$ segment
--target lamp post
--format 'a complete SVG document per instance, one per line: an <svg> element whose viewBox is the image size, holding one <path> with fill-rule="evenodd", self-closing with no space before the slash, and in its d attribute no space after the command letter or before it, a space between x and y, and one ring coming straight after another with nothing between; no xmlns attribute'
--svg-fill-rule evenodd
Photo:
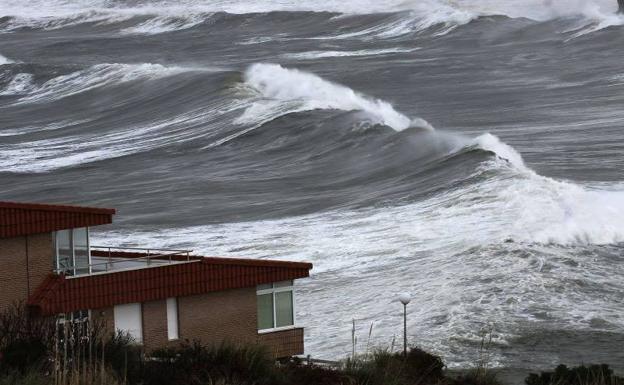
<svg viewBox="0 0 624 385"><path fill-rule="evenodd" d="M407 304L411 301L411 296L407 293L403 293L398 296L399 301L403 304L404 310L404 357L408 356L407 355L407 333L406 312L406 308Z"/></svg>

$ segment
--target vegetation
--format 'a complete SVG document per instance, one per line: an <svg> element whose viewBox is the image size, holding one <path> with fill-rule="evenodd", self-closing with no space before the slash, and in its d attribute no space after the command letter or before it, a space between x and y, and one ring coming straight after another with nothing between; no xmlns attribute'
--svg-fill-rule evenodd
<svg viewBox="0 0 624 385"><path fill-rule="evenodd" d="M608 365L592 365L587 367L582 365L574 368L569 368L565 365L560 365L552 372L542 372L538 375L533 373L529 375L525 381L525 385L624 385L624 378L615 376Z"/></svg>
<svg viewBox="0 0 624 385"><path fill-rule="evenodd" d="M16 306L0 315L0 385L292 385L500 385L495 373L487 368L490 341L484 337L475 369L459 376L448 375L441 358L416 348L410 349L406 355L386 350L369 350L368 343L365 355L356 355L355 351L349 359L334 367L312 364L296 358L276 363L264 348L258 345L240 346L225 343L217 346L205 346L197 342L186 342L176 347L154 351L147 360L129 336L120 334L108 335L102 325L79 319L59 323L55 320L29 317L26 308ZM571 368L561 365L553 371L530 375L525 381L526 385L624 385L624 379L616 376L607 365L582 366Z"/></svg>

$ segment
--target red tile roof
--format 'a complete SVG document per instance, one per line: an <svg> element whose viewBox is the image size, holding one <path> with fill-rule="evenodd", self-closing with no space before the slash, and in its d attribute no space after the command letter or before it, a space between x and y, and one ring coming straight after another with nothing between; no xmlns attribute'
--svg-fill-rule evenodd
<svg viewBox="0 0 624 385"><path fill-rule="evenodd" d="M216 291L255 286L261 284L307 277L312 266L310 263L263 260L204 257L193 261L132 270L128 270L70 278L60 275L51 274L47 278L29 299L27 304L39 308L41 315L65 313L85 309L96 309L110 307L118 304L140 302L207 293Z"/></svg>
<svg viewBox="0 0 624 385"><path fill-rule="evenodd" d="M114 209L56 205L9 202L0 202L0 238L5 238L56 231L66 229L100 225L112 223L112 217L115 213Z"/></svg>

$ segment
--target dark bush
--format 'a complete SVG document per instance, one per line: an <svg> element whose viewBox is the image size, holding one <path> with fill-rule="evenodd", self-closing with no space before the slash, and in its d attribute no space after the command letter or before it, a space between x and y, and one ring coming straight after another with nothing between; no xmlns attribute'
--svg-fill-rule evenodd
<svg viewBox="0 0 624 385"><path fill-rule="evenodd" d="M178 347L158 350L153 353L151 358L145 365L144 384L149 385L183 385L206 384L221 381L226 383L245 384L274 384L278 382L277 373L274 362L264 348L258 345L238 346L228 343L215 346L204 346L196 341L192 343L185 342Z"/></svg>
<svg viewBox="0 0 624 385"><path fill-rule="evenodd" d="M300 360L295 358L289 362L281 365L280 370L282 377L283 384L312 385L352 385L356 384L355 379L342 371L327 367L312 365L304 365Z"/></svg>
<svg viewBox="0 0 624 385"><path fill-rule="evenodd" d="M115 375L119 378L124 379L131 384L140 383L143 373L143 360L141 347L134 342L133 338L126 333L117 332L116 334L110 336L108 340L104 339L99 340L96 347L97 351L96 355L101 358L103 343L103 361L106 366L110 368Z"/></svg>
<svg viewBox="0 0 624 385"><path fill-rule="evenodd" d="M624 378L615 376L607 364L593 365L586 367L583 365L577 367L569 368L565 365L560 365L552 372L542 372L539 374L531 373L525 380L525 385L624 385Z"/></svg>
<svg viewBox="0 0 624 385"><path fill-rule="evenodd" d="M452 380L451 383L453 385L501 385L501 383L494 371L488 371L481 369L475 369L464 374Z"/></svg>
<svg viewBox="0 0 624 385"><path fill-rule="evenodd" d="M431 354L416 348L412 348L405 357L402 353L392 353L381 350L374 352L372 358L364 360L358 360L347 363L347 373L351 375L357 383L362 384L376 385L407 384L436 384L444 378L444 365L440 357Z"/></svg>
<svg viewBox="0 0 624 385"><path fill-rule="evenodd" d="M31 366L40 366L45 365L47 356L53 344L55 325L54 319L48 318L34 317L30 315L26 306L22 303L15 303L0 313L0 372L4 373L16 370L22 373Z"/></svg>
<svg viewBox="0 0 624 385"><path fill-rule="evenodd" d="M27 369L37 366L41 366L45 364L46 359L48 355L48 347L44 345L42 341L38 339L29 339L27 340L17 340L12 342L2 349L2 365L4 368L3 372L9 370L16 370L21 373L25 373Z"/></svg>

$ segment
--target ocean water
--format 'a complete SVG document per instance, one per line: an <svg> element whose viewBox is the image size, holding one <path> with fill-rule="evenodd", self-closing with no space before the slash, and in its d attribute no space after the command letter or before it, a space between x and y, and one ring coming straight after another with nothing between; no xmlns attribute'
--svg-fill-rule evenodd
<svg viewBox="0 0 624 385"><path fill-rule="evenodd" d="M624 68L624 17L615 15L616 1L392 0L328 0L34 1L0 0L0 199L82 204L118 208L114 225L93 229L93 244L186 248L208 255L311 261L314 265L311 278L297 282L297 322L306 327L306 353L318 358L338 359L350 354L352 320L356 321L359 352L369 345L395 349L402 332L402 306L395 300L398 292L411 292L408 323L410 343L442 355L449 368L473 366L484 332L492 331L491 364L495 367L545 369L557 364L607 363L624 373Z"/></svg>

